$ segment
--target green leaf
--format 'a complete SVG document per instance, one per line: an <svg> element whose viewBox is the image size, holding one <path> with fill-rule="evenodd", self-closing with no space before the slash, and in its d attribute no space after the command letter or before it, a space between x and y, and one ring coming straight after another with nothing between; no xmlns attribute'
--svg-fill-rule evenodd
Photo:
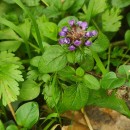
<svg viewBox="0 0 130 130"><path fill-rule="evenodd" d="M52 108L56 107L58 102L60 98L60 89L57 83L56 75L55 75L52 82L51 81L49 85L45 84L43 89L44 99L46 100L47 104L50 108Z"/></svg>
<svg viewBox="0 0 130 130"><path fill-rule="evenodd" d="M76 0L72 6L71 7L70 13L71 12L72 13L76 13L81 7L82 9L83 3L84 5L85 0Z"/></svg>
<svg viewBox="0 0 130 130"><path fill-rule="evenodd" d="M39 95L40 91L40 87L37 83L32 80L27 80L23 82L22 85L21 90L20 88L20 93L19 98L24 101L36 99L35 98Z"/></svg>
<svg viewBox="0 0 130 130"><path fill-rule="evenodd" d="M123 8L130 5L130 0L112 0L112 5L115 7L119 8Z"/></svg>
<svg viewBox="0 0 130 130"><path fill-rule="evenodd" d="M117 8L118 9L112 8L110 9L112 10L108 10L108 9L103 13L102 18L103 30L107 32L114 32L118 31L121 26L121 21L120 21L123 17L120 15L121 11L121 10Z"/></svg>
<svg viewBox="0 0 130 130"><path fill-rule="evenodd" d="M30 64L35 67L39 67L38 66L41 56L37 56L33 57L30 61Z"/></svg>
<svg viewBox="0 0 130 130"><path fill-rule="evenodd" d="M58 25L61 29L63 26L68 26L69 24L68 25L69 20L73 20L78 21L78 19L74 16L70 16L63 18L58 24Z"/></svg>
<svg viewBox="0 0 130 130"><path fill-rule="evenodd" d="M129 49L130 47L130 30L127 30L125 34L125 41Z"/></svg>
<svg viewBox="0 0 130 130"><path fill-rule="evenodd" d="M25 39L28 40L30 35L31 26L31 22L27 19L25 19L24 23L18 26L20 30L21 30L24 35Z"/></svg>
<svg viewBox="0 0 130 130"><path fill-rule="evenodd" d="M92 0L89 2L93 2L92 16L93 17L98 14L104 11L107 7L107 5L106 0L99 0L101 1L97 0ZM89 8L89 7L88 6L88 8Z"/></svg>
<svg viewBox="0 0 130 130"><path fill-rule="evenodd" d="M6 39L13 40L19 40L20 38L19 37L12 29L8 28L9 29L4 29L0 30L0 39L3 40L8 40Z"/></svg>
<svg viewBox="0 0 130 130"><path fill-rule="evenodd" d="M85 74L83 78L83 84L87 87L91 89L99 89L100 87L99 81L93 76L89 74Z"/></svg>
<svg viewBox="0 0 130 130"><path fill-rule="evenodd" d="M17 41L3 41L1 42L0 43L0 51L4 51L13 52L17 51L21 44L21 42Z"/></svg>
<svg viewBox="0 0 130 130"><path fill-rule="evenodd" d="M1 85L0 90L0 97L2 97L2 102L5 107L8 103L18 100L17 99L18 94L19 96L19 89L18 85L19 86L18 82L23 81L22 74L21 76L22 72L18 69L20 69L21 62L20 64L19 59L18 57L14 57L14 54L5 52L1 52L0 55L0 80L1 78L0 87Z"/></svg>
<svg viewBox="0 0 130 130"><path fill-rule="evenodd" d="M4 124L3 124L1 120L0 121L0 130L5 130Z"/></svg>
<svg viewBox="0 0 130 130"><path fill-rule="evenodd" d="M63 9L64 11L68 9L74 4L75 0L70 0L72 1L68 0L64 0L66 1L63 1L62 11Z"/></svg>
<svg viewBox="0 0 130 130"><path fill-rule="evenodd" d="M125 80L124 78L117 78L116 74L114 72L110 72L105 75L104 76L101 80L101 87L104 89L112 89L121 87L123 84L124 86Z"/></svg>
<svg viewBox="0 0 130 130"><path fill-rule="evenodd" d="M130 65L121 65L120 67L119 65L118 72L119 74L126 77L127 78L129 78L130 74Z"/></svg>
<svg viewBox="0 0 130 130"><path fill-rule="evenodd" d="M18 130L18 127L15 125L10 125L5 129L8 130Z"/></svg>
<svg viewBox="0 0 130 130"><path fill-rule="evenodd" d="M51 45L53 46L48 47L43 54L42 57L39 62L39 66L38 67L40 72L43 73L49 73L58 71L62 69L66 66L67 60L66 55L63 48L61 46L55 45Z"/></svg>
<svg viewBox="0 0 130 130"><path fill-rule="evenodd" d="M38 6L40 2L40 0L22 0L22 2L26 4L28 6Z"/></svg>
<svg viewBox="0 0 130 130"><path fill-rule="evenodd" d="M87 87L86 86L82 84L78 84L77 86L73 85L74 86L68 86L70 87L66 88L63 94L63 96L60 102L59 103L58 108L59 106L58 110L59 108L59 112L63 112L69 110L78 110L85 106L87 104L89 92Z"/></svg>
<svg viewBox="0 0 130 130"><path fill-rule="evenodd" d="M51 39L55 41L57 41L57 38L58 28L56 24L51 22L43 22L45 23L41 22L38 22L39 29L41 33L41 35Z"/></svg>
<svg viewBox="0 0 130 130"><path fill-rule="evenodd" d="M100 52L104 51L108 48L110 43L109 40L106 35L105 35L101 32L99 32L99 36L98 37L95 41L90 47L90 49L94 50L92 51Z"/></svg>
<svg viewBox="0 0 130 130"><path fill-rule="evenodd" d="M24 127L30 129L31 129L34 124L38 121L39 115L39 111L38 104L35 102L30 102L26 103L19 107L17 111L16 112L16 121L19 126Z"/></svg>

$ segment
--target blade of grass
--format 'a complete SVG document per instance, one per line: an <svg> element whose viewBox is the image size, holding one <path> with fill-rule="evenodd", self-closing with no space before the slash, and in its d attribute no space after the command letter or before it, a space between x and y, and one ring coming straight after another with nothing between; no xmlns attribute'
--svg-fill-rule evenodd
<svg viewBox="0 0 130 130"><path fill-rule="evenodd" d="M38 41L39 46L42 52L43 52L43 48L42 41L39 29L35 19L31 13L20 0L14 0L15 3L22 8L25 13L29 16L32 21L32 23L35 29Z"/></svg>
<svg viewBox="0 0 130 130"><path fill-rule="evenodd" d="M13 23L9 21L4 18L0 17L0 23L7 26L12 29L18 34L20 35L24 42L26 47L29 58L31 58L31 54L29 46L28 41L26 38L26 37L22 31Z"/></svg>

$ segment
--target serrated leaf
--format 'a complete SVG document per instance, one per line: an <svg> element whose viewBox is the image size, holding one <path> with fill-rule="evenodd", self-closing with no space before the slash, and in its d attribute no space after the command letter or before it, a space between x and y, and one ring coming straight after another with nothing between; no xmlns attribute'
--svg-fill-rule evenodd
<svg viewBox="0 0 130 130"><path fill-rule="evenodd" d="M112 5L115 7L119 8L123 8L130 5L130 0L112 0Z"/></svg>
<svg viewBox="0 0 130 130"><path fill-rule="evenodd" d="M21 90L20 88L20 93L19 98L24 101L36 99L35 98L39 95L40 91L40 87L37 83L32 80L27 80L23 82L22 85Z"/></svg>
<svg viewBox="0 0 130 130"><path fill-rule="evenodd" d="M38 68L41 73L49 73L58 71L62 69L66 66L67 60L66 55L63 48L61 46L55 45L51 45L53 46L48 47L43 54L39 62L39 64Z"/></svg>
<svg viewBox="0 0 130 130"><path fill-rule="evenodd" d="M14 55L12 53L2 52L0 54L0 80L1 78L0 83L0 97L2 98L2 102L5 107L8 103L15 101L16 99L17 101L17 97L19 94L19 89L18 85L19 86L18 82L23 81L22 74L21 76L22 72L19 70L20 66L19 59L18 57L14 57Z"/></svg>
<svg viewBox="0 0 130 130"><path fill-rule="evenodd" d="M125 80L124 78L117 78L116 74L114 72L110 72L105 75L104 76L101 80L101 87L104 89L113 89L121 87L123 84L124 86Z"/></svg>
<svg viewBox="0 0 130 130"><path fill-rule="evenodd" d="M118 31L121 25L121 21L120 21L123 17L120 15L121 11L121 10L117 8L118 9L112 8L109 10L108 9L103 13L102 18L102 22L103 30L109 32L114 32Z"/></svg>
<svg viewBox="0 0 130 130"><path fill-rule="evenodd" d="M94 17L96 15L104 11L107 7L107 5L106 0L99 0L101 1L97 0L92 0L89 2L93 2L92 16Z"/></svg>
<svg viewBox="0 0 130 130"><path fill-rule="evenodd" d="M45 99L47 103L50 108L54 108L57 104L60 98L60 92L61 94L60 89L57 83L56 75L55 75L52 82L51 81L49 85L45 84L43 89L44 99Z"/></svg>
<svg viewBox="0 0 130 130"><path fill-rule="evenodd" d="M83 85L84 85L89 88L92 89L99 89L100 87L99 81L93 76L89 74L85 74L83 78Z"/></svg>
<svg viewBox="0 0 130 130"><path fill-rule="evenodd" d="M1 42L0 43L0 51L4 51L13 52L17 51L21 44L21 42L19 41L3 41Z"/></svg>
<svg viewBox="0 0 130 130"><path fill-rule="evenodd" d="M99 36L98 37L90 47L93 51L97 52L101 52L106 50L109 46L110 43L109 40L106 35L101 32L99 32Z"/></svg>
<svg viewBox="0 0 130 130"><path fill-rule="evenodd" d="M28 129L31 129L34 124L38 121L39 115L39 111L38 104L35 102L29 102L27 103L26 103L19 107L17 111L16 112L16 121L18 125L22 127L22 126Z"/></svg>
<svg viewBox="0 0 130 130"><path fill-rule="evenodd" d="M89 92L88 88L84 85L82 84L77 84L79 85L74 85L70 86L67 88L65 90L63 94L63 96L60 102L59 103L58 108L59 106L58 110L59 108L59 112L63 112L69 110L78 110L85 106L87 104Z"/></svg>

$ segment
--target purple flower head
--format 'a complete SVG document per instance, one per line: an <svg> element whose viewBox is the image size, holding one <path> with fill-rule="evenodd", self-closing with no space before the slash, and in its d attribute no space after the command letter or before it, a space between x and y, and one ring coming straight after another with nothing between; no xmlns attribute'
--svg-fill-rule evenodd
<svg viewBox="0 0 130 130"><path fill-rule="evenodd" d="M68 29L65 25L62 29L63 32L67 32L68 30Z"/></svg>
<svg viewBox="0 0 130 130"><path fill-rule="evenodd" d="M90 46L92 43L91 41L87 40L85 43L86 46Z"/></svg>
<svg viewBox="0 0 130 130"><path fill-rule="evenodd" d="M79 46L81 43L81 41L79 40L75 40L74 43L75 46Z"/></svg>
<svg viewBox="0 0 130 130"><path fill-rule="evenodd" d="M70 20L69 22L70 26L73 26L75 22L75 20Z"/></svg>
<svg viewBox="0 0 130 130"><path fill-rule="evenodd" d="M69 46L69 50L72 51L74 51L76 49L74 45L70 45L72 46Z"/></svg>
<svg viewBox="0 0 130 130"><path fill-rule="evenodd" d="M66 32L62 31L60 33L59 31L59 36L66 36Z"/></svg>
<svg viewBox="0 0 130 130"><path fill-rule="evenodd" d="M64 44L64 38L61 38L60 40L59 38L59 42L60 44Z"/></svg>
<svg viewBox="0 0 130 130"><path fill-rule="evenodd" d="M80 25L84 31L86 28L88 28L88 23L86 22L82 22Z"/></svg>
<svg viewBox="0 0 130 130"><path fill-rule="evenodd" d="M65 44L69 44L70 43L70 39L68 38L64 38L64 42Z"/></svg>
<svg viewBox="0 0 130 130"><path fill-rule="evenodd" d="M94 30L91 32L93 36L97 36L98 32L95 30Z"/></svg>
<svg viewBox="0 0 130 130"><path fill-rule="evenodd" d="M92 37L93 36L92 32L89 31L85 33L85 36L88 37Z"/></svg>

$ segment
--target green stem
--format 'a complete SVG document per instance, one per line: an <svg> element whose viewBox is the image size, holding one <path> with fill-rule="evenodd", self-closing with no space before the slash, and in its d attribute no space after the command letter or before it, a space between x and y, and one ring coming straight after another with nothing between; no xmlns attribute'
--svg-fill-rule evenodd
<svg viewBox="0 0 130 130"><path fill-rule="evenodd" d="M125 41L126 40L122 40L120 41L112 42L111 44L112 48L113 46L124 45Z"/></svg>
<svg viewBox="0 0 130 130"><path fill-rule="evenodd" d="M31 13L24 5L20 0L14 0L16 4L20 6L24 11L24 12L28 14L28 15L31 19L34 26L34 28L36 32L37 37L39 45L40 48L43 53L43 48L42 41L39 29L35 19Z"/></svg>
<svg viewBox="0 0 130 130"><path fill-rule="evenodd" d="M104 75L108 72L105 68L97 53L91 50L93 57L95 60L97 64L97 65L101 71L103 75Z"/></svg>
<svg viewBox="0 0 130 130"><path fill-rule="evenodd" d="M48 123L44 129L44 130L48 130L51 125L57 120L54 119L52 120Z"/></svg>

